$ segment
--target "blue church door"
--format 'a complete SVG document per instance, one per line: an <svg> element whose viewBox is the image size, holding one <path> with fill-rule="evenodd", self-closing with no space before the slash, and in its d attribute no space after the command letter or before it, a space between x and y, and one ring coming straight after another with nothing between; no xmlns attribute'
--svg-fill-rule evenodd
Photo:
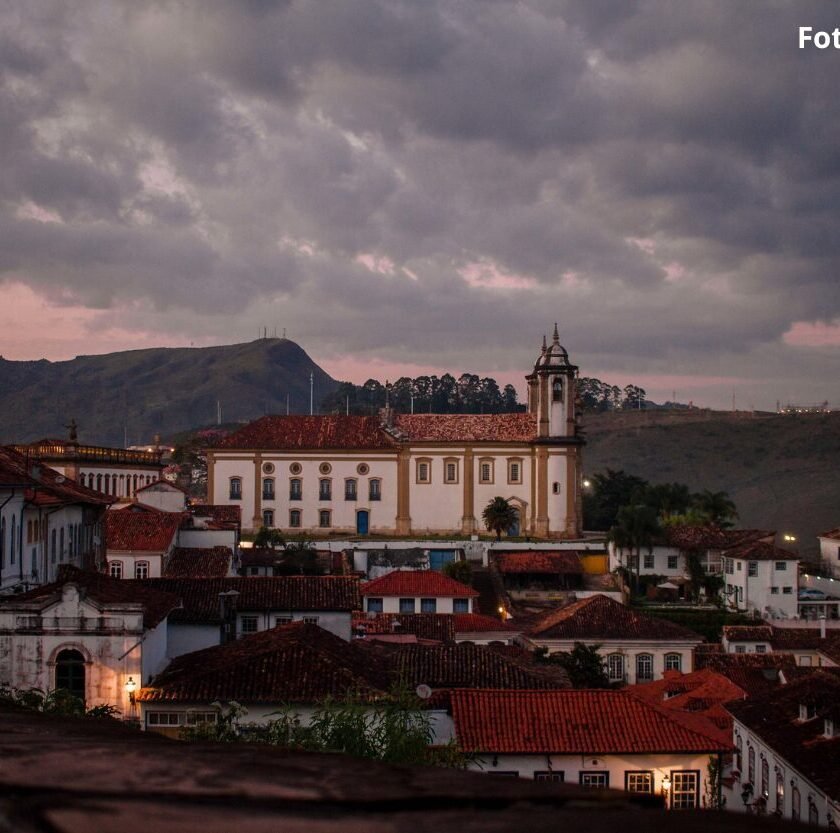
<svg viewBox="0 0 840 833"><path fill-rule="evenodd" d="M515 520L507 531L507 535L514 537L520 535L520 518L518 510L514 510L515 512Z"/></svg>
<svg viewBox="0 0 840 833"><path fill-rule="evenodd" d="M362 535L368 534L369 528L369 512L366 510L359 510L357 513L357 534Z"/></svg>

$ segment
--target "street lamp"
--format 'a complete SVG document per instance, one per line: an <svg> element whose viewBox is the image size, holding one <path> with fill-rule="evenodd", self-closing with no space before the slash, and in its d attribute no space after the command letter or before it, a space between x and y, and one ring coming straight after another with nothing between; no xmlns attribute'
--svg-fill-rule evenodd
<svg viewBox="0 0 840 833"><path fill-rule="evenodd" d="M794 535L786 532L783 536L783 540L788 543L794 543L797 541L797 537Z"/></svg>
<svg viewBox="0 0 840 833"><path fill-rule="evenodd" d="M128 694L129 698L129 721L136 721L136 698L135 693L138 687L132 676L129 676L124 685L125 690Z"/></svg>
<svg viewBox="0 0 840 833"><path fill-rule="evenodd" d="M586 489L590 488L591 484L591 481L585 478L582 482L583 487Z"/></svg>
<svg viewBox="0 0 840 833"><path fill-rule="evenodd" d="M665 800L666 809L670 809L670 798L671 780L669 775L666 773L662 779L661 785L662 789L662 794Z"/></svg>

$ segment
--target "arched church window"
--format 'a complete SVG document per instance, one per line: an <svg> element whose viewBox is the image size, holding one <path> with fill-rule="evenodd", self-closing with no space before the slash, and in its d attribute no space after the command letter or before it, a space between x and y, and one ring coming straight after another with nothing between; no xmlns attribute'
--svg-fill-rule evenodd
<svg viewBox="0 0 840 833"><path fill-rule="evenodd" d="M554 402L563 402L563 383L561 377L554 377L552 385L552 398Z"/></svg>
<svg viewBox="0 0 840 833"><path fill-rule="evenodd" d="M65 649L58 654L55 667L55 688L64 690L83 701L85 700L85 663L83 655L79 651L72 649Z"/></svg>

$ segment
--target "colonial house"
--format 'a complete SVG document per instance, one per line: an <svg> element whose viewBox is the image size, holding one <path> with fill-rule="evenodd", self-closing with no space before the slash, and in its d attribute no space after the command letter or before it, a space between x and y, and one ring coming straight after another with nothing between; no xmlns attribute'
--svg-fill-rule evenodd
<svg viewBox="0 0 840 833"><path fill-rule="evenodd" d="M528 382L528 413L482 415L396 414L386 407L381 416L266 416L231 434L207 452L209 501L241 505L245 527L253 531L263 526L310 534L381 534L401 536L416 534L472 534L482 529L481 512L497 495L508 499L519 515L510 532L542 538L578 538L581 532L580 453L583 442L576 421L574 383L578 368L570 363L556 330L551 345L544 343Z"/></svg>
<svg viewBox="0 0 840 833"><path fill-rule="evenodd" d="M126 716L131 714L132 683L139 687L166 665L166 618L179 603L176 596L112 579L105 575L65 568L62 580L20 594L0 598L0 685L24 690L38 688L45 692L61 688L81 698L88 707L105 704L116 705Z"/></svg>
<svg viewBox="0 0 840 833"><path fill-rule="evenodd" d="M709 805L713 788L709 780L709 765L727 751L731 744L705 732L690 716L658 708L622 692L590 690L556 691L503 691L459 690L450 693L452 730L460 748L476 756L469 766L491 775L576 783L592 789L618 788L634 793L664 796L670 809L691 809Z"/></svg>
<svg viewBox="0 0 840 833"><path fill-rule="evenodd" d="M718 575L723 572L722 559L727 550L754 542L774 543L775 531L755 529L722 529L714 525L695 526L675 525L666 528L659 539L649 548L642 548L641 563L637 564L637 553L616 546L614 542L608 542L610 572L622 568L636 572L641 576L659 576L669 579L690 577L688 559L693 555L697 557L700 565L706 573Z"/></svg>
<svg viewBox="0 0 840 833"><path fill-rule="evenodd" d="M738 654L751 653L763 654L768 653L779 653L793 656L798 666L814 667L826 664L820 652L821 648L828 644L830 637L835 634L840 635L838 631L831 633L826 629L824 620L821 627L813 628L791 627L781 627L765 624L750 626L724 626L722 633L722 646L725 651Z"/></svg>
<svg viewBox="0 0 840 833"><path fill-rule="evenodd" d="M666 620L639 613L603 595L599 594L578 601L544 616L527 631L525 639L532 646L548 649L549 653L572 651L576 642L596 647L605 660L609 678L612 682L633 684L652 681L661 677L667 671L693 671L693 651L703 640L701 636L686 628Z"/></svg>
<svg viewBox="0 0 840 833"><path fill-rule="evenodd" d="M0 593L19 592L54 580L60 568L67 564L91 568L104 562L103 518L111 498L92 491L38 461L27 458L10 447L0 447Z"/></svg>
<svg viewBox="0 0 840 833"><path fill-rule="evenodd" d="M182 512L187 510L188 504L188 494L184 489L166 480L156 480L135 490L133 497L136 501L166 512Z"/></svg>
<svg viewBox="0 0 840 833"><path fill-rule="evenodd" d="M351 639L351 614L362 606L358 579L354 577L332 576L283 576L271 577L184 578L149 579L144 585L176 595L183 604L169 619L168 656L172 658L296 621L317 625L346 641Z"/></svg>
<svg viewBox="0 0 840 833"><path fill-rule="evenodd" d="M796 553L776 547L764 541L754 541L726 551L722 559L727 605L733 610L756 613L765 619L791 619L796 617L798 612L799 557Z"/></svg>
<svg viewBox="0 0 840 833"><path fill-rule="evenodd" d="M161 460L162 450L145 451L87 445L78 443L75 424L71 422L69 440L47 438L28 444L16 445L15 449L32 460L36 460L88 488L121 500L130 500L139 488L160 479L164 466Z"/></svg>
<svg viewBox="0 0 840 833"><path fill-rule="evenodd" d="M278 709L289 706L307 722L317 704L327 698L341 701L348 698L381 699L397 684L420 690L443 690L455 684L460 687L553 689L568 687L568 679L562 669L530 666L525 658L506 656L491 649L472 645L380 645L361 640L348 642L314 625L296 622L243 637L237 641L179 656L138 695L145 727L173 733L194 721L216 719L211 703L234 701L248 708L247 722L267 722ZM445 723L444 696L438 695L428 703L435 723Z"/></svg>
<svg viewBox="0 0 840 833"><path fill-rule="evenodd" d="M469 613L473 612L473 604L479 593L472 588L433 570L396 570L361 585L365 611L371 613Z"/></svg>
<svg viewBox="0 0 840 833"><path fill-rule="evenodd" d="M727 707L734 720L733 735L736 752L735 779L727 804L729 810L773 814L779 817L834 829L840 824L840 677L826 668L797 678L764 696L751 696L748 700L730 702Z"/></svg>
<svg viewBox="0 0 840 833"><path fill-rule="evenodd" d="M184 513L162 511L153 508L135 512L136 507L108 512L105 525L106 533L108 572L114 578L137 579L158 578L163 575L166 562L177 545L179 529L185 517Z"/></svg>
<svg viewBox="0 0 840 833"><path fill-rule="evenodd" d="M840 579L840 527L824 532L818 536L822 564L829 577Z"/></svg>

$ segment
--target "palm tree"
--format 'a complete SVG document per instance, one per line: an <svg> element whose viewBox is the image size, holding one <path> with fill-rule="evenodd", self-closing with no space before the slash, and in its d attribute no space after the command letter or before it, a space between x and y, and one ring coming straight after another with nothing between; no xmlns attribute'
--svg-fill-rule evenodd
<svg viewBox="0 0 840 833"><path fill-rule="evenodd" d="M735 505L726 492L713 492L709 490L693 495L694 506L707 517L708 521L723 529L729 528L733 525L732 521L738 518L738 513Z"/></svg>
<svg viewBox="0 0 840 833"><path fill-rule="evenodd" d="M508 530L515 525L518 517L517 510L503 497L497 496L487 504L482 513L482 517L486 528L490 531L496 531L497 541L501 540L501 533Z"/></svg>
<svg viewBox="0 0 840 833"><path fill-rule="evenodd" d="M641 549L645 548L651 553L657 536L661 532L656 510L649 506L642 504L630 504L622 507L619 511L614 525L608 534L608 538L612 541L619 550L628 550L632 556L635 552L635 591L638 595L640 581Z"/></svg>

